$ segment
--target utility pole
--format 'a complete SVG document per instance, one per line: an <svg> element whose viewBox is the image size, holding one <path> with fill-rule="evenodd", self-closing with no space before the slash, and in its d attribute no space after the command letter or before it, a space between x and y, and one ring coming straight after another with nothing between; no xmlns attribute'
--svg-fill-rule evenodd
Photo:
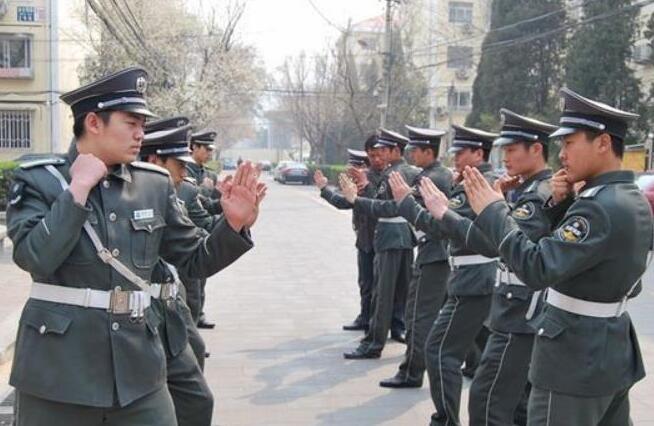
<svg viewBox="0 0 654 426"><path fill-rule="evenodd" d="M385 52L383 53L384 57L384 101L379 107L381 111L380 124L381 128L386 126L388 114L391 106L391 92L392 68L394 56L393 49L392 26L392 9L393 3L399 3L399 0L386 0L385 27Z"/></svg>

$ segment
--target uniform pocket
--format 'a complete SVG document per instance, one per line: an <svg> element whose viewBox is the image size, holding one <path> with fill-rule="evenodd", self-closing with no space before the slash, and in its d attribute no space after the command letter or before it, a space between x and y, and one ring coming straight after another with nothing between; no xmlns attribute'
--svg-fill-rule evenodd
<svg viewBox="0 0 654 426"><path fill-rule="evenodd" d="M528 287L524 286L503 284L497 288L496 293L502 296L508 300L512 300L515 299L521 301L526 301L531 299L532 291Z"/></svg>
<svg viewBox="0 0 654 426"><path fill-rule="evenodd" d="M25 309L22 320L27 327L36 331L41 335L45 336L50 335L62 335L66 333L72 321L72 319L63 314L48 310L31 306Z"/></svg>
<svg viewBox="0 0 654 426"><path fill-rule="evenodd" d="M544 317L539 323L536 328L537 336L541 338L551 339L555 339L565 331L568 326L564 325L550 317Z"/></svg>
<svg viewBox="0 0 654 426"><path fill-rule="evenodd" d="M161 216L156 215L151 218L145 219L130 219L131 225L134 232L131 239L132 262L138 268L151 268L158 258L159 246L163 229L167 225Z"/></svg>

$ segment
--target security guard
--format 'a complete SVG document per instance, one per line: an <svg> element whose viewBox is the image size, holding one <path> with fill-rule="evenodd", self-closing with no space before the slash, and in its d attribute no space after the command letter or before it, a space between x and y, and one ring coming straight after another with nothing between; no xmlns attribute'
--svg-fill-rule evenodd
<svg viewBox="0 0 654 426"><path fill-rule="evenodd" d="M413 276L409 287L406 312L407 330L407 347L404 358L395 377L380 381L380 386L391 388L414 388L422 386L425 369L424 346L427 335L438 314L446 298L446 287L450 271L447 249L447 239L432 237L419 230L416 234L418 241L418 252L414 266ZM448 194L452 186L452 172L438 161L441 139L448 132L440 130L424 129L406 126L408 130L410 154L413 158L413 164L423 169L412 182L412 188L406 187L407 192L412 190L419 202L423 202L418 193L418 186L423 178L428 179L443 191ZM395 201L389 201L393 206L397 216Z"/></svg>
<svg viewBox="0 0 654 426"><path fill-rule="evenodd" d="M208 130L195 133L191 135L191 143L192 157L195 163L187 163L187 169L189 177L195 180L199 194L199 198L203 206L210 214L215 215L220 214L222 210L220 203L221 194L216 187L218 182L218 177L215 172L205 167L205 165L212 157L215 147L214 142L217 135L215 131ZM194 317L197 318L197 324L198 328L209 329L215 328L215 324L206 320L203 310L205 301L205 295L206 279L200 279L193 287L199 287L200 291L199 296L199 303L194 301L198 298L194 293L188 294L192 301L190 306ZM182 275L182 277L185 282L191 279Z"/></svg>
<svg viewBox="0 0 654 426"><path fill-rule="evenodd" d="M352 331L362 330L367 331L371 312L372 294L374 282L374 248L373 244L375 227L377 223L376 219L364 214L353 212L352 217L356 237L358 276L360 295L360 312L356 319L350 324L344 325L343 330ZM349 157L348 163L351 167L358 168L365 166L365 172L370 183L364 189L368 195L372 196L380 182L383 171L387 165L381 158L375 145L377 140L376 134L366 139L365 151L348 150ZM321 189L320 196L337 209L352 209L353 207L340 193L328 186L327 180L321 172L317 171L314 177L315 184Z"/></svg>
<svg viewBox="0 0 654 426"><path fill-rule="evenodd" d="M645 375L636 333L626 310L628 300L639 292L641 278L646 269L653 236L652 216L649 204L635 184L633 172L621 170L624 142L629 122L638 116L586 98L564 87L561 92L565 102L559 129L550 136L563 138L560 156L568 186L564 191L553 191L554 210L562 215L553 233L535 243L521 229L502 197L491 188L472 169L465 172L466 190L472 207L479 215L475 222L497 248L506 263L520 280L535 290L548 289L544 311L537 320L537 331L529 376L532 387L529 403L528 425L625 426L630 424L629 389ZM577 197L573 196L572 184L584 181L585 185Z"/></svg>
<svg viewBox="0 0 654 426"><path fill-rule="evenodd" d="M166 350L167 383L175 408L178 425L210 425L213 411L213 396L202 373L205 345L191 316L190 310L182 297L185 293L184 286L180 280L175 268L161 259L151 275L156 282L165 282L174 287L174 291L169 292L173 297L165 303L155 300L152 305L162 320L158 331ZM176 117L172 119L162 120L146 125L146 133L140 154L142 159L166 169L169 173L176 188L179 188L185 168L185 163L191 161L188 145L191 129L186 117ZM197 350L202 351L198 357ZM174 127L165 127L166 124Z"/></svg>
<svg viewBox="0 0 654 426"><path fill-rule="evenodd" d="M251 165L242 169L235 183L240 189L229 193L230 211L225 213L225 220L208 235L201 233L182 214L168 173L159 167L135 162L142 141L144 116L151 116L143 96L147 85L147 72L137 67L125 69L60 97L71 107L75 120L74 131L77 142L68 154L24 164L17 170L11 190L7 219L8 233L14 245L13 257L17 265L30 273L34 282L20 320L10 384L17 389L17 425L177 425L171 398L165 386L165 354L158 332L159 318L150 307L152 297L161 297L161 287L150 283L152 271L160 256L185 272L199 276L209 276L230 264L253 246L248 234L250 212L255 210L255 182Z"/></svg>
<svg viewBox="0 0 654 426"><path fill-rule="evenodd" d="M415 237L406 220L396 215L388 214L388 210L396 210L394 203L388 203L392 198L388 184L388 177L391 171L399 171L407 180L412 181L419 172L417 168L408 165L402 156L408 141L404 136L381 128L375 147L390 154L390 166L384 171L384 179L380 185L374 198L358 197L356 185L342 187L344 195L353 205L355 212L360 212L379 219L375 233L375 275L376 283L373 292L373 314L371 318L369 330L357 349L343 355L347 359L356 359L379 358L384 347L389 329L391 329L391 338L398 341L405 342L403 335L406 299L413 261L413 248L416 243ZM342 186L345 181L341 179Z"/></svg>
<svg viewBox="0 0 654 426"><path fill-rule="evenodd" d="M470 388L469 405L470 425L508 425L517 423L516 412L527 387L527 376L535 332L528 322L537 315L542 304L540 291L535 292L525 285L505 265L500 264L497 281L495 285L489 319L490 336L479 367ZM556 130L555 126L502 109L500 113L503 121L500 137L493 144L504 150L504 162L508 175L496 180L496 186L507 196L510 192L513 201L508 200L512 210L511 215L533 242L551 232L551 225L543 207L551 195L550 185L551 171L547 166L549 134ZM448 210L446 214L433 215L440 220L451 236L467 247L489 257L500 256L479 228L475 227L470 219ZM446 195L440 195L442 207L447 210ZM526 405L518 417L524 425Z"/></svg>
<svg viewBox="0 0 654 426"><path fill-rule="evenodd" d="M196 163L187 165L189 176L194 179L199 187L202 203L205 208L211 214L220 214L221 210L219 200L221 195L216 186L218 182L218 176L214 171L206 167L206 163L211 160L215 147L214 142L217 136L217 132L210 130L206 130L192 134L191 142L192 157Z"/></svg>
<svg viewBox="0 0 654 426"><path fill-rule="evenodd" d="M431 425L444 425L459 424L459 411L462 382L461 366L483 327L490 309L492 289L496 278L497 263L495 258L486 257L466 247L455 239L450 239L449 247L451 271L447 289L448 297L429 333L425 347L425 359L430 381L431 396L437 411L432 416ZM454 138L450 152L454 153L455 168L459 173L467 166L476 168L491 182L496 178L489 160L493 142L497 135L477 129L454 125ZM450 237L449 231L416 202L413 196L406 196L399 204L399 213L418 229L436 238ZM450 193L449 207L463 217L474 218L462 184L458 180ZM393 181L398 181L396 174Z"/></svg>

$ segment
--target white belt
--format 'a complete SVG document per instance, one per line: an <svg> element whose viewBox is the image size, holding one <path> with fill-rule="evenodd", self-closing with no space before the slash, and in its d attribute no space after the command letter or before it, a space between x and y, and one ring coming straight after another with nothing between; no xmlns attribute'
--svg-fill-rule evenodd
<svg viewBox="0 0 654 426"><path fill-rule="evenodd" d="M627 301L626 296L621 302L609 303L605 303L588 301L575 298L565 295L549 287L546 299L547 303L562 310L575 314L592 317L604 318L619 317L626 311Z"/></svg>
<svg viewBox="0 0 654 426"><path fill-rule="evenodd" d="M148 293L149 292L152 298L159 299L163 300L176 299L179 291L179 285L175 282L176 283L160 284L151 284L148 289Z"/></svg>
<svg viewBox="0 0 654 426"><path fill-rule="evenodd" d="M449 256L449 262L451 267L454 268L462 266L477 265L485 264L497 261L499 258L490 258L480 255L465 255L461 256Z"/></svg>
<svg viewBox="0 0 654 426"><path fill-rule="evenodd" d="M142 317L145 310L151 303L151 298L150 294L143 291L123 291L119 289L108 291L89 289L91 288L73 288L56 285L33 282L31 287L30 298L50 302L77 306L88 308L103 309L115 314L131 314L132 317Z"/></svg>
<svg viewBox="0 0 654 426"><path fill-rule="evenodd" d="M393 217L389 218L380 218L379 217L378 222L387 223L407 223L407 220L403 217Z"/></svg>
<svg viewBox="0 0 654 426"><path fill-rule="evenodd" d="M428 235L424 232L416 229L415 234L416 239L420 241L421 240Z"/></svg>

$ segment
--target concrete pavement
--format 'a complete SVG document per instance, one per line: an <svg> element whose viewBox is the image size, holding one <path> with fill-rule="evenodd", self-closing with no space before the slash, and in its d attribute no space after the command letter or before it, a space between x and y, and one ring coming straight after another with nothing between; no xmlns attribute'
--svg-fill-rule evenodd
<svg viewBox="0 0 654 426"><path fill-rule="evenodd" d="M269 196L263 207L260 221L253 231L256 247L230 268L209 280L207 288L207 312L210 319L218 322L215 330L201 331L212 354L207 361L206 373L216 399L214 423L218 425L426 425L433 409L426 382L422 389L392 391L378 387L378 381L394 374L403 354L404 346L390 341L380 360L344 361L342 353L356 346L361 333L341 331L341 325L352 320L358 310L354 240L349 212L339 212L320 200L315 187L285 186L270 182ZM10 248L5 248L0 254L0 332L15 333L15 322L27 294L29 277L11 263ZM631 304L630 310L638 331L647 367L654 364L654 277L650 270L643 294ZM654 425L654 370L648 378L636 385L632 393L632 412L635 425ZM7 362L0 367L0 374L6 384L8 367ZM464 391L462 419L466 423L467 396Z"/></svg>

